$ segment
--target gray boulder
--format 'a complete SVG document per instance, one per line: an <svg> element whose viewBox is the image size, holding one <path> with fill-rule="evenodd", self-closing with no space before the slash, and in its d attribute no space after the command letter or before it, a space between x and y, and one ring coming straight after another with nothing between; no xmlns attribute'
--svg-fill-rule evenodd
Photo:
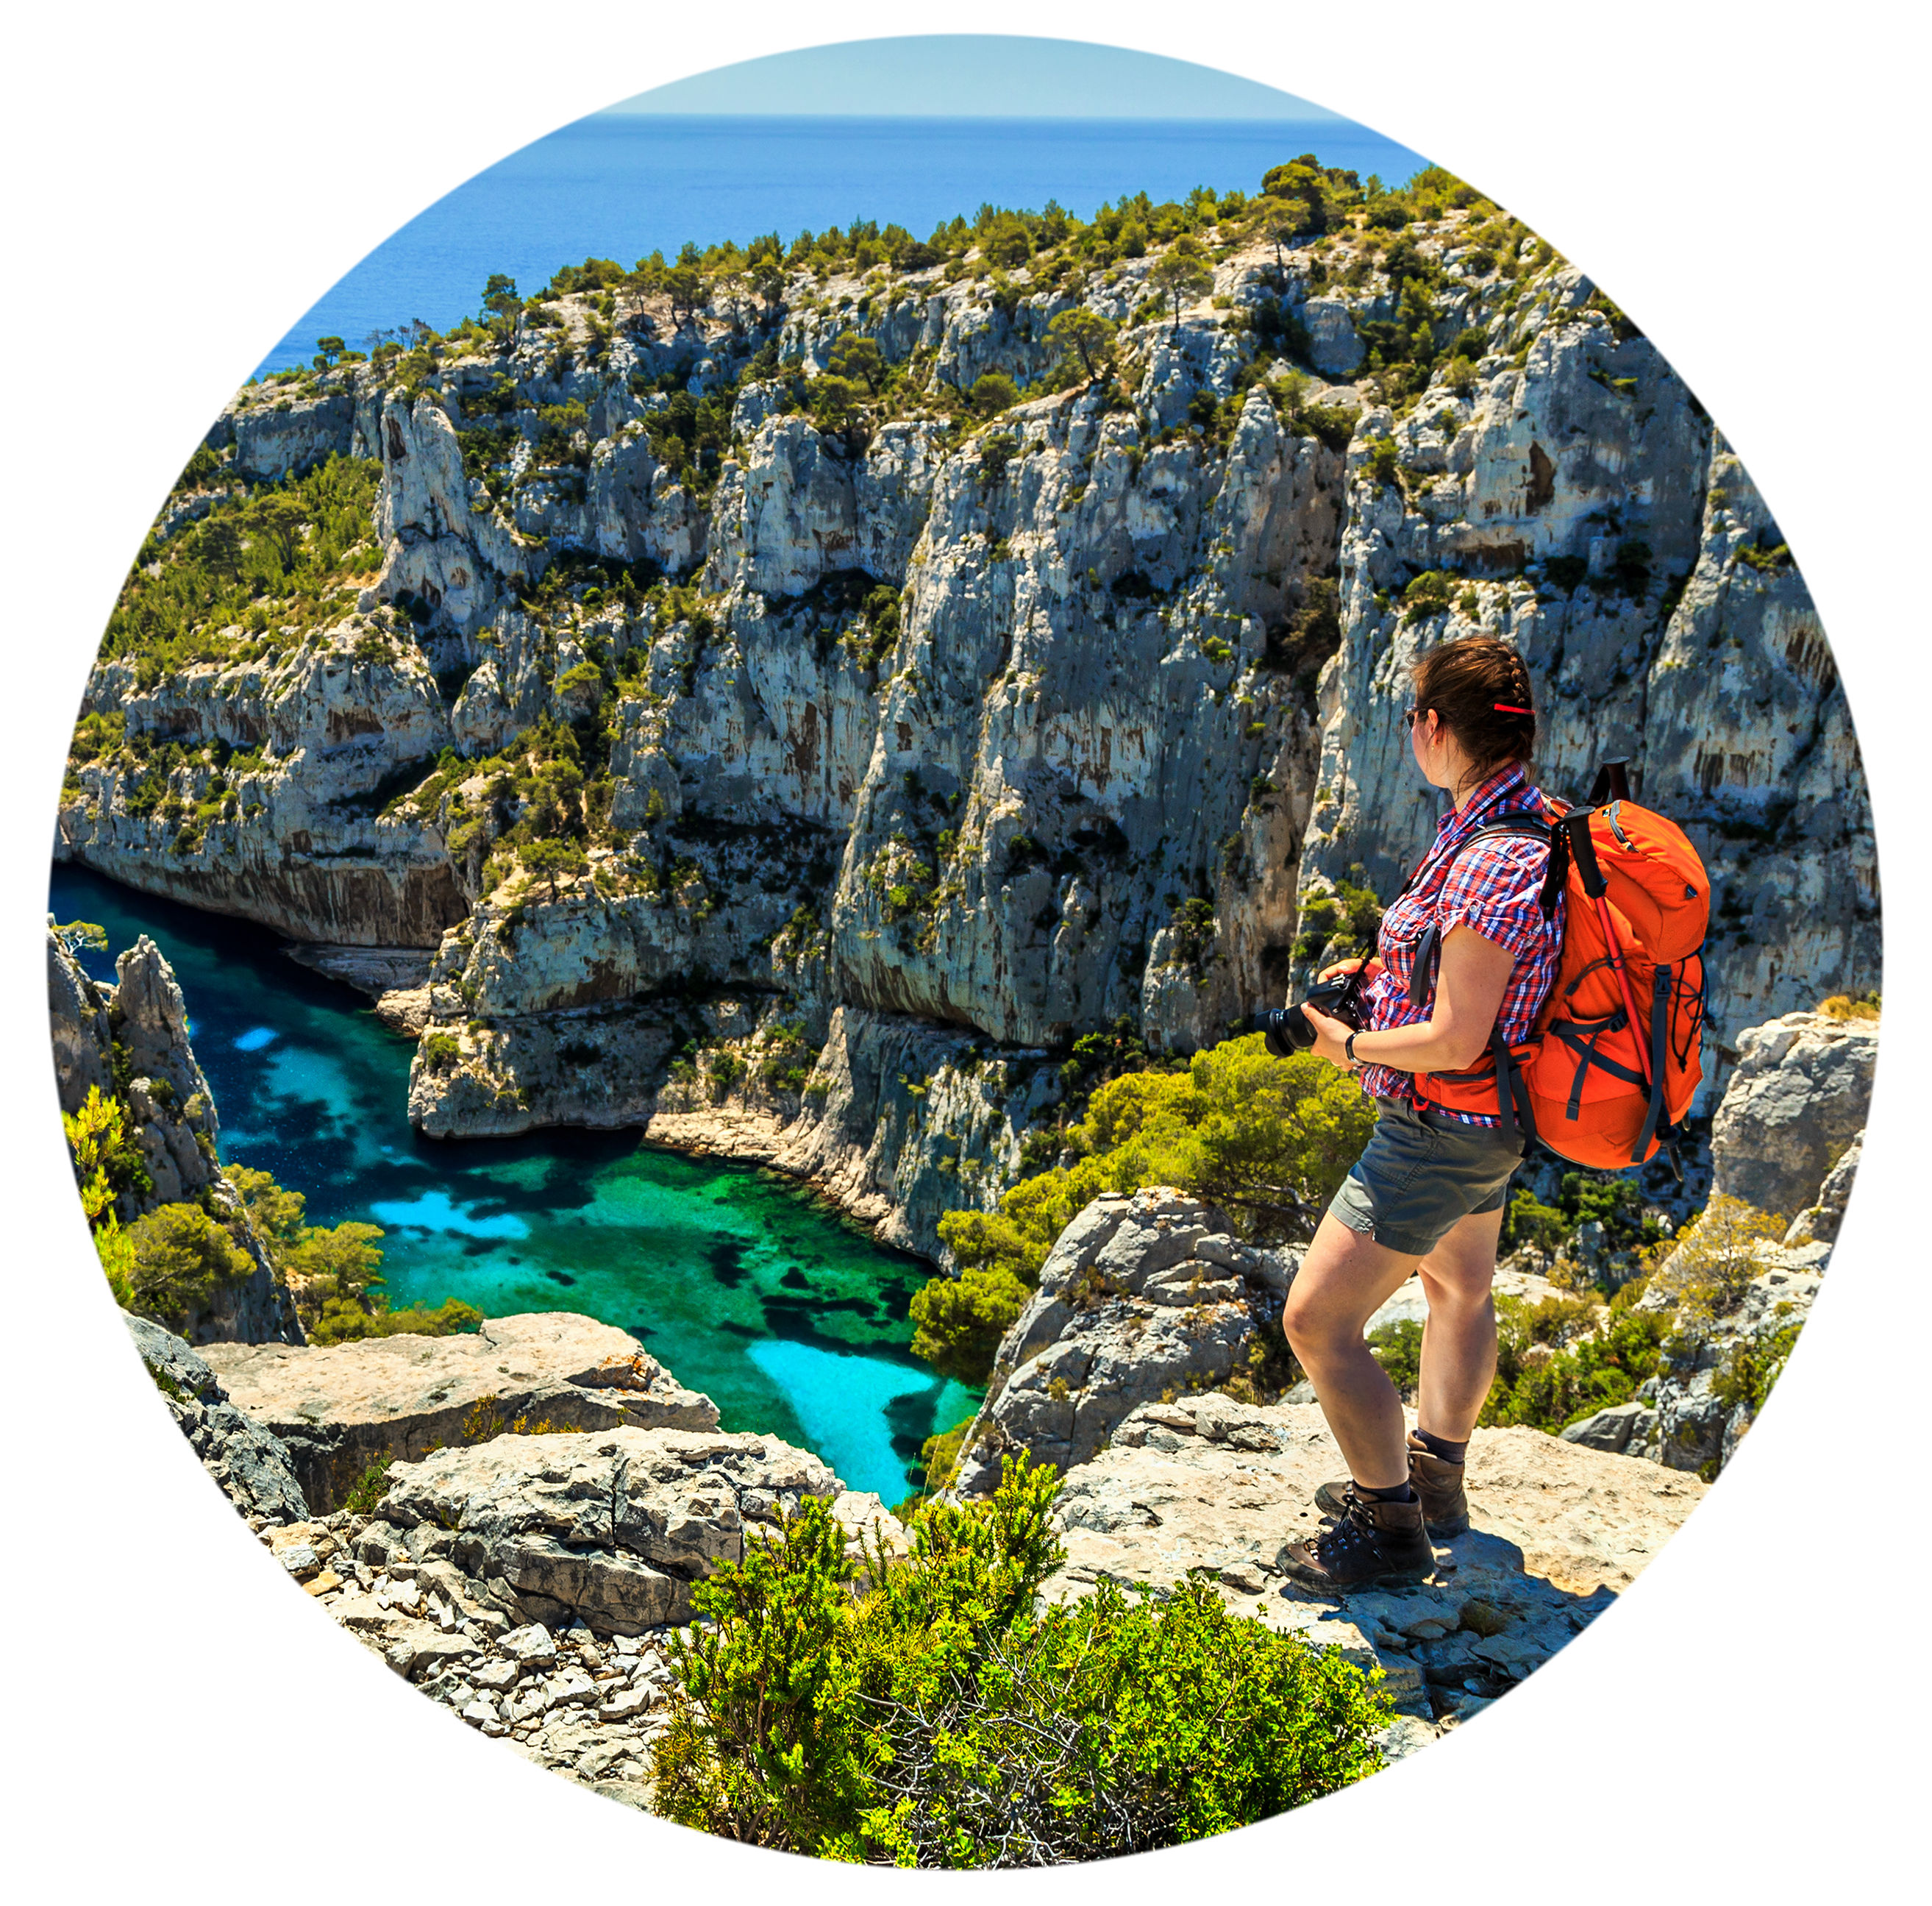
<svg viewBox="0 0 1932 1906"><path fill-rule="evenodd" d="M122 1313L136 1350L175 1421L211 1475L244 1517L272 1524L301 1522L308 1511L286 1448L274 1435L232 1404L208 1364L182 1339L147 1319Z"/></svg>
<svg viewBox="0 0 1932 1906"><path fill-rule="evenodd" d="M998 1484L1001 1454L1022 1450L1064 1470L1090 1460L1137 1405L1213 1388L1229 1378L1257 1327L1266 1327L1299 1262L1292 1255L1259 1250L1234 1238L1221 1213L1169 1187L1150 1187L1129 1196L1103 1193L1069 1223L1042 1268L1040 1286L1002 1341L987 1397L966 1439L953 1489L963 1496L985 1493Z"/></svg>
<svg viewBox="0 0 1932 1906"><path fill-rule="evenodd" d="M1876 1022L1834 1020L1815 1013L1793 1013L1744 1031L1738 1040L1739 1060L1713 1120L1712 1145L1716 1192L1741 1198L1760 1209L1791 1219L1819 1201L1822 1184L1866 1124L1879 1040Z"/></svg>
<svg viewBox="0 0 1932 1906"><path fill-rule="evenodd" d="M715 1427L718 1412L710 1397L685 1389L628 1334L574 1313L544 1313L485 1320L477 1332L438 1337L406 1334L326 1346L230 1344L206 1346L209 1362L239 1404L284 1439L310 1506L318 1515L334 1509L368 1467L382 1457L414 1462L440 1445L477 1442L522 1424L574 1430L666 1426L701 1431Z"/></svg>
<svg viewBox="0 0 1932 1906"><path fill-rule="evenodd" d="M404 1532L406 1548L425 1559L443 1556L508 1615L553 1629L578 1619L600 1634L628 1634L690 1619L692 1586L724 1563L742 1560L747 1523L776 1525L809 1496L836 1502L845 1493L838 1478L818 1457L770 1437L718 1432L625 1427L594 1434L502 1435L472 1448L446 1448L392 1470L378 1513L388 1530Z"/></svg>
<svg viewBox="0 0 1932 1906"><path fill-rule="evenodd" d="M1587 1448L1618 1454L1624 1453L1634 1441L1640 1447L1648 1440L1656 1421L1656 1412L1642 1402L1634 1400L1602 1409L1591 1417L1567 1426L1558 1433L1562 1441Z"/></svg>
<svg viewBox="0 0 1932 1906"><path fill-rule="evenodd" d="M1680 1310L1656 1373L1642 1386L1635 1402L1648 1410L1634 1418L1623 1453L1645 1457L1672 1469L1714 1477L1736 1451L1816 1300L1830 1247L1820 1243L1796 1249L1767 1242L1756 1247L1760 1272L1749 1282L1734 1310L1708 1319ZM1640 1309L1664 1307L1652 1288L1639 1303ZM1668 1283L1667 1262L1657 1283Z"/></svg>

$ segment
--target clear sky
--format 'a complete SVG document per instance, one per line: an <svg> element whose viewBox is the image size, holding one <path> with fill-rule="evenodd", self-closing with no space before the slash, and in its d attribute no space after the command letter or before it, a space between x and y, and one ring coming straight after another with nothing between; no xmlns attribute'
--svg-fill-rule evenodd
<svg viewBox="0 0 1932 1906"><path fill-rule="evenodd" d="M627 113L1272 119L1334 123L1339 116L1301 98L1208 67L1086 42L1013 36L948 35L871 40L812 47L725 66L635 95L608 110Z"/></svg>

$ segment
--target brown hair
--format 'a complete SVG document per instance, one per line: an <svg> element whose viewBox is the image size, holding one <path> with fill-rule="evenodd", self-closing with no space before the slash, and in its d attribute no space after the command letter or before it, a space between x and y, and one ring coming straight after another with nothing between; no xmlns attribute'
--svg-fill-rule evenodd
<svg viewBox="0 0 1932 1906"><path fill-rule="evenodd" d="M1510 644L1491 637L1468 637L1437 647L1419 659L1412 671L1412 689L1418 716L1433 709L1471 763L1472 785L1479 785L1507 763L1532 758L1537 732L1528 671L1520 655Z"/></svg>

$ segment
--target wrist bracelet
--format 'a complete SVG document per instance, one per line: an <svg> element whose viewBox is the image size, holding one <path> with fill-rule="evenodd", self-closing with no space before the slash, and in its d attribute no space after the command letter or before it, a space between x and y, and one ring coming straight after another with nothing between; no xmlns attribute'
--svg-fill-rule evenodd
<svg viewBox="0 0 1932 1906"><path fill-rule="evenodd" d="M1358 1069L1364 1062L1358 1059L1354 1049L1354 1040L1360 1029L1357 1028L1349 1031L1344 1042L1345 1056L1352 1070Z"/></svg>

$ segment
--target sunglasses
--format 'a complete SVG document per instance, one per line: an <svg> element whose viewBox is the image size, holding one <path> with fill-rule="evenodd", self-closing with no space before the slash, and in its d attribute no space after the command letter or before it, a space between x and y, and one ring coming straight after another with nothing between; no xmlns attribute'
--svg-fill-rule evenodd
<svg viewBox="0 0 1932 1906"><path fill-rule="evenodd" d="M1412 729L1427 711L1412 706L1404 712L1405 728Z"/></svg>

